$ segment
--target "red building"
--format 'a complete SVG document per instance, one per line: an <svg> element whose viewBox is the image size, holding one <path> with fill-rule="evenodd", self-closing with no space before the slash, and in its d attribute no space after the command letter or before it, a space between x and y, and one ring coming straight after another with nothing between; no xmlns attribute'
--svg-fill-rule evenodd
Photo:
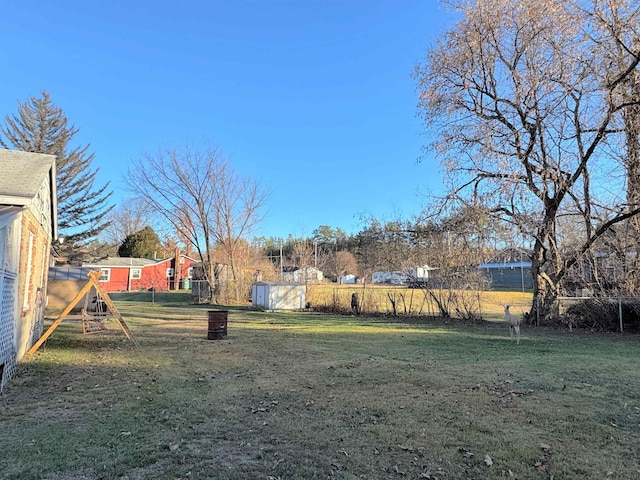
<svg viewBox="0 0 640 480"><path fill-rule="evenodd" d="M148 290L153 288L157 291L162 291L184 289L189 289L193 273L193 265L197 261L189 257L181 254L171 258L157 260L138 258L110 257L91 264L82 266L101 271L100 281L107 292Z"/></svg>

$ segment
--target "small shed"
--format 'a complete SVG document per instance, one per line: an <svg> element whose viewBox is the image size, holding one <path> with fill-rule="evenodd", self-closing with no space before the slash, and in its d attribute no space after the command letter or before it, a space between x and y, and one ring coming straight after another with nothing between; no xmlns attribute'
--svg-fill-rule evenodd
<svg viewBox="0 0 640 480"><path fill-rule="evenodd" d="M289 282L257 282L252 285L252 307L259 308L265 310L301 310L305 308L306 302L306 288L304 284Z"/></svg>
<svg viewBox="0 0 640 480"><path fill-rule="evenodd" d="M340 285L341 284L355 284L356 282L356 276L353 274L346 274L342 276L341 276L339 280Z"/></svg>

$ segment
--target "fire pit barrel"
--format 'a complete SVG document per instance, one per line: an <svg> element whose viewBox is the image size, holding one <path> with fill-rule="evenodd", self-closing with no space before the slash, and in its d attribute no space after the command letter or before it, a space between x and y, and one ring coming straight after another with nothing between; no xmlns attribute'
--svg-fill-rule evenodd
<svg viewBox="0 0 640 480"><path fill-rule="evenodd" d="M214 311L208 311L208 340L222 339L226 337L227 335L228 311L224 310L218 310Z"/></svg>

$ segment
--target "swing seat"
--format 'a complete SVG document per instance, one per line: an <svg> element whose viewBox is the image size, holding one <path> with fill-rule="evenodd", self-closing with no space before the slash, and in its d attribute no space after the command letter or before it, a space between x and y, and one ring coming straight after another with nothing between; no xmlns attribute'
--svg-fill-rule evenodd
<svg viewBox="0 0 640 480"><path fill-rule="evenodd" d="M106 313L89 312L85 309L82 309L81 313L82 319L83 333L87 334L92 333L96 333L102 331L107 330L106 321L108 318Z"/></svg>

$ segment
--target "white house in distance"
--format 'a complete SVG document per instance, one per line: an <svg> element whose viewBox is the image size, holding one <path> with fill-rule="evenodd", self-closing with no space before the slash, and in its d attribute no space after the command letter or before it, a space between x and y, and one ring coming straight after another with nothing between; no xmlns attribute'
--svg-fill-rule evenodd
<svg viewBox="0 0 640 480"><path fill-rule="evenodd" d="M346 274L342 276L341 276L339 280L340 285L341 284L355 284L356 282L356 276L353 274Z"/></svg>
<svg viewBox="0 0 640 480"><path fill-rule="evenodd" d="M372 283L377 284L406 285L414 283L426 283L429 279L429 272L435 269L426 265L421 266L408 267L400 271L377 271L372 273Z"/></svg>
<svg viewBox="0 0 640 480"><path fill-rule="evenodd" d="M0 391L15 371L16 364L40 337L43 331L45 301L51 244L57 237L56 169L54 156L0 149L0 363Z"/></svg>
<svg viewBox="0 0 640 480"><path fill-rule="evenodd" d="M372 273L372 284L381 284L402 285L408 282L408 276L404 272L400 271L376 271Z"/></svg>
<svg viewBox="0 0 640 480"><path fill-rule="evenodd" d="M319 283L323 281L324 275L322 271L314 267L308 266L303 267L290 267L283 269L282 281L304 283Z"/></svg>

